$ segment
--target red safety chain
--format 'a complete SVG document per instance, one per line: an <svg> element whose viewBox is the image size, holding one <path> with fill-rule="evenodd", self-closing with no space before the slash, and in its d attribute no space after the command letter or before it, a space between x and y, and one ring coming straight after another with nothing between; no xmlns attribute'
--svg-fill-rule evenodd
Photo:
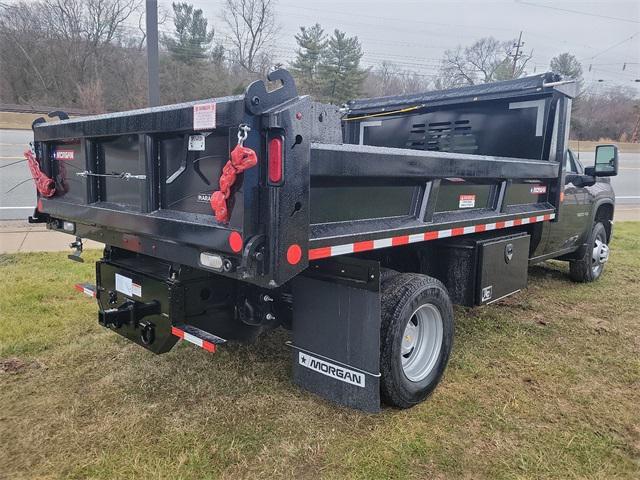
<svg viewBox="0 0 640 480"><path fill-rule="evenodd" d="M230 213L227 205L227 201L231 193L231 189L235 182L238 174L256 165L258 160L256 152L250 148L244 147L242 143L246 137L247 126L243 136L239 132L239 143L231 152L230 159L223 168L219 181L219 190L214 192L211 197L210 204L214 212L216 221L226 223L229 221Z"/></svg>
<svg viewBox="0 0 640 480"><path fill-rule="evenodd" d="M24 153L38 192L45 197L52 197L55 193L55 181L44 174L40 168L35 155L33 151L27 149Z"/></svg>

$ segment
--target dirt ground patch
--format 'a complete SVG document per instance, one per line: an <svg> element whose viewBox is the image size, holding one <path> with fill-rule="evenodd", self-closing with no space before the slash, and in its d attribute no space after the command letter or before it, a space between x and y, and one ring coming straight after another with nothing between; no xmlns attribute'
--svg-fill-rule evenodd
<svg viewBox="0 0 640 480"><path fill-rule="evenodd" d="M11 358L5 359L0 360L0 373L16 373L26 368L27 368L27 364L21 360L17 358Z"/></svg>

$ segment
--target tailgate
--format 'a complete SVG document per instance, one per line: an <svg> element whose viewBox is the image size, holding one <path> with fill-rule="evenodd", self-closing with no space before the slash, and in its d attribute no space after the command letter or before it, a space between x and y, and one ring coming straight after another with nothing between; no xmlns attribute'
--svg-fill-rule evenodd
<svg viewBox="0 0 640 480"><path fill-rule="evenodd" d="M115 246L205 269L213 269L223 274L270 286L280 285L307 266L307 255L286 255L291 250L307 253L309 234L308 209L310 102L308 98L297 96L293 81L286 71L271 73L270 80L283 82L280 88L267 92L262 81L255 82L241 95L63 121L49 124L43 122L34 124L35 154L43 172L55 180L56 194L49 198L39 198L39 211L49 222L49 227L62 229L64 221L73 222L76 235L90 238ZM220 188L219 180L232 151L238 143L240 125L250 127L244 145L256 152L258 164L237 174L227 201L228 221L217 221L210 203L211 195ZM278 155L282 176L274 181L269 174L269 156Z"/></svg>

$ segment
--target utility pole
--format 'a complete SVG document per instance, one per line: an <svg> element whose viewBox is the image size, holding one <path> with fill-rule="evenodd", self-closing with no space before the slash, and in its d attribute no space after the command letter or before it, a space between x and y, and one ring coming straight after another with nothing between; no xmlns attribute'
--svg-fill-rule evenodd
<svg viewBox="0 0 640 480"><path fill-rule="evenodd" d="M157 106L160 104L159 81L159 65L158 42L158 27L157 0L146 0L146 21L148 77L148 94L149 106Z"/></svg>
<svg viewBox="0 0 640 480"><path fill-rule="evenodd" d="M517 62L520 56L524 55L520 53L520 49L524 46L524 42L522 42L522 31L520 31L520 32L517 44L513 45L516 47L515 55L514 53L513 58L512 77L515 78L516 72Z"/></svg>
<svg viewBox="0 0 640 480"><path fill-rule="evenodd" d="M640 126L640 105L635 105L634 108L636 110L637 118L635 126L631 136L631 142L634 143L638 143L639 138Z"/></svg>

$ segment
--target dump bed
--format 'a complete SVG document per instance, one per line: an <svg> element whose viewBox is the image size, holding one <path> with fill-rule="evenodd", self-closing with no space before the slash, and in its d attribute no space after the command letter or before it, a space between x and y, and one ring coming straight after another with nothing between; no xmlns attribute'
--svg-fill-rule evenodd
<svg viewBox="0 0 640 480"><path fill-rule="evenodd" d="M571 96L544 76L480 91L460 89L438 99L396 97L351 103L342 119L336 106L312 103L308 97L298 96L291 76L281 69L268 77L282 85L269 92L262 81L251 84L244 95L47 123L34 123L34 144L37 160L44 174L55 180L55 193L48 197L39 194L37 217L53 228L121 248L267 287L281 286L317 259L457 235L539 222L554 219L563 181L559 163L565 147ZM229 216L224 222L217 219L210 203L242 128L249 132L243 144L257 154L257 164L237 174L227 201Z"/></svg>

